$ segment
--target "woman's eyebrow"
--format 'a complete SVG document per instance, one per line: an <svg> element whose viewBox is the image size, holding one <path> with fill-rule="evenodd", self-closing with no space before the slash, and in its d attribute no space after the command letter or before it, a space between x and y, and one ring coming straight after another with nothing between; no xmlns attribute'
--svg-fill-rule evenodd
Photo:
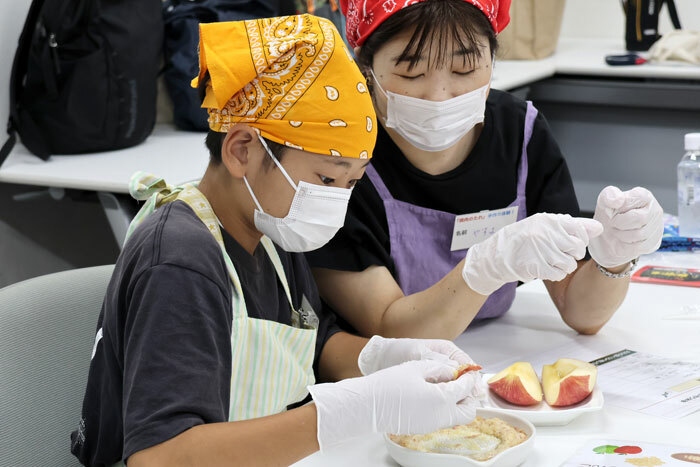
<svg viewBox="0 0 700 467"><path fill-rule="evenodd" d="M409 55L405 56L401 55L394 56L391 60L397 64L403 62L413 62L425 60L426 58L424 54L419 55L421 56L413 55ZM453 57L464 57L470 55L474 53L474 49L470 48L466 48L453 52Z"/></svg>
<svg viewBox="0 0 700 467"><path fill-rule="evenodd" d="M414 55L409 55L405 56L401 55L399 55L391 58L392 61L396 63L407 62L420 61L425 60L425 56L423 55L418 56Z"/></svg>

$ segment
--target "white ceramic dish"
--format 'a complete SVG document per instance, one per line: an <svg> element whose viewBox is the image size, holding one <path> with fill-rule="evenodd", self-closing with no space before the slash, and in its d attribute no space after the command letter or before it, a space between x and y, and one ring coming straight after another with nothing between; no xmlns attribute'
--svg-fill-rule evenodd
<svg viewBox="0 0 700 467"><path fill-rule="evenodd" d="M548 405L544 400L537 405L533 406L520 406L509 403L489 390L487 397L483 402L484 407L498 412L504 414L516 415L525 419L537 426L561 426L566 425L584 413L599 411L603 408L604 400L603 394L596 383L591 395L577 404L563 408L555 408ZM484 381L486 381L494 374L483 374Z"/></svg>
<svg viewBox="0 0 700 467"><path fill-rule="evenodd" d="M477 461L468 457L459 455L421 452L406 448L395 443L390 439L388 434L384 435L386 447L391 457L403 467L488 467L492 466L505 467L514 467L523 463L532 451L534 445L535 427L528 421L518 416L504 413L489 409L481 408L477 410L477 415L485 418L498 417L511 425L524 431L529 437L522 443L508 449L487 461Z"/></svg>

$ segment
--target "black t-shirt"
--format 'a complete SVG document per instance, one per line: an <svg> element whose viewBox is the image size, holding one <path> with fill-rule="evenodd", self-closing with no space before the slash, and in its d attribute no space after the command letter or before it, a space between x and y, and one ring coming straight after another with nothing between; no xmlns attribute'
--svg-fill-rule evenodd
<svg viewBox="0 0 700 467"><path fill-rule="evenodd" d="M143 222L126 244L116 264L98 320L95 350L91 363L79 429L72 434L72 451L85 465L108 466L136 452L168 440L195 425L228 421L232 360L231 337L232 315L232 287L220 249L213 236L185 203L176 201L161 208ZM262 245L251 256L229 234L222 230L225 245L240 277L249 317L290 324L291 314L287 296ZM317 372L320 352L328 338L338 331L333 314L323 310L309 267L303 255L287 253L277 248L285 271L295 308L299 308L304 295L320 320L314 363Z"/></svg>
<svg viewBox="0 0 700 467"><path fill-rule="evenodd" d="M506 92L491 90L486 106L484 125L480 136L472 151L462 164L450 171L439 175L430 175L418 169L408 161L380 124L372 164L395 199L422 207L448 212L457 215L504 208L515 200L518 170L520 165L527 104ZM329 244L318 250L307 254L310 266L349 271L361 271L372 265L386 266L396 278L394 263L390 255L389 232L383 202L366 174L357 185L351 198L345 225ZM579 216L579 209L572 182L566 163L543 115L538 113L527 149L529 170L526 186L526 206L528 216L539 212L562 213Z"/></svg>

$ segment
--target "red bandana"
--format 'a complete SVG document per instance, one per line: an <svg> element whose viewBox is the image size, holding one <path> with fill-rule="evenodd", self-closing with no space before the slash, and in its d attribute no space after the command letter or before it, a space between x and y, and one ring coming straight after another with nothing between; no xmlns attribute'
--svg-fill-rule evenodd
<svg viewBox="0 0 700 467"><path fill-rule="evenodd" d="M404 8L423 0L340 0L341 9L346 18L346 33L349 44L353 47L361 46L370 34L384 21L393 14ZM500 33L506 26L510 20L509 11L511 0L463 0L474 5L486 15L496 34Z"/></svg>

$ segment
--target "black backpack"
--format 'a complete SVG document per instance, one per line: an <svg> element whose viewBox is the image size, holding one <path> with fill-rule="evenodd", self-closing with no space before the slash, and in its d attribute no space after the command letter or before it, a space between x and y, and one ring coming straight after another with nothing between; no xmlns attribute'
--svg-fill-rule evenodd
<svg viewBox="0 0 700 467"><path fill-rule="evenodd" d="M163 15L165 23L165 62L164 79L173 104L174 122L178 128L191 131L203 131L208 129L206 110L201 108L201 102L196 89L191 88L190 82L198 73L198 64L199 23L207 23L225 21L233 21L295 14L294 0L166 0L163 4Z"/></svg>
<svg viewBox="0 0 700 467"><path fill-rule="evenodd" d="M112 150L133 146L143 141L152 131L156 116L157 79L163 42L163 26L160 0L33 0L20 38L13 65L10 83L10 116L8 124L9 139L0 151L0 165L14 146L17 133L23 144L36 155L45 160L52 154L72 154Z"/></svg>
<svg viewBox="0 0 700 467"><path fill-rule="evenodd" d="M625 34L627 51L647 51L661 37L658 31L659 15L664 4L667 5L670 17L675 29L681 29L681 26L674 0L623 0L622 4L626 15L626 30Z"/></svg>

